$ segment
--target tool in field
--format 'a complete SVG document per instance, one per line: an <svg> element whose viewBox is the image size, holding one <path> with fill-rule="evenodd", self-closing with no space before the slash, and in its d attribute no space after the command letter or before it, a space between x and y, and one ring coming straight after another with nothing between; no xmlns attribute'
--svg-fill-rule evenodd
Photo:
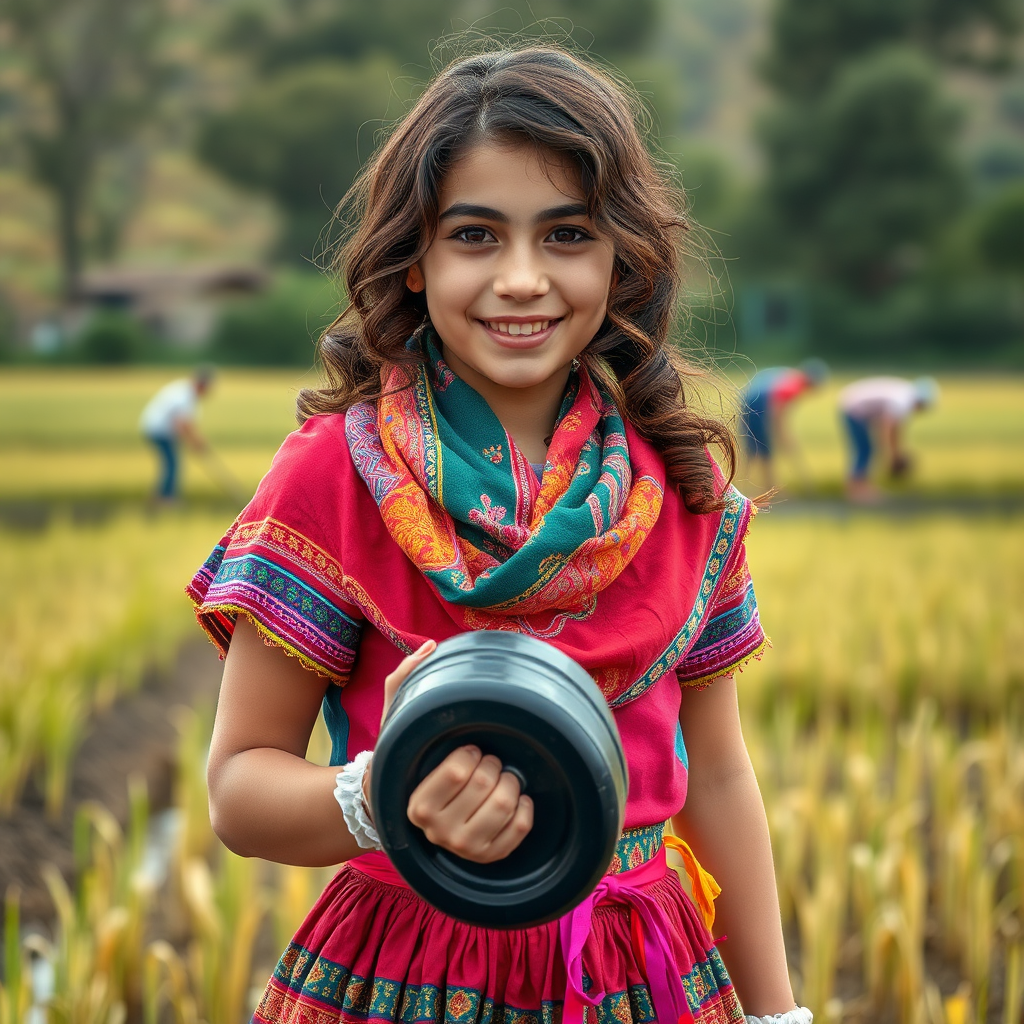
<svg viewBox="0 0 1024 1024"><path fill-rule="evenodd" d="M200 460L208 476L232 499L243 504L248 501L250 496L246 489L216 452L207 445L199 451Z"/></svg>

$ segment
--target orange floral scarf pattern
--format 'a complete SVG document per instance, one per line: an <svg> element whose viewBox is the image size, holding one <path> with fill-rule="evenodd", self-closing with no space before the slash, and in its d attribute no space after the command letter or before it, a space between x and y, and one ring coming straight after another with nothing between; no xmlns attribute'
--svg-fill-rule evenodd
<svg viewBox="0 0 1024 1024"><path fill-rule="evenodd" d="M633 559L658 519L664 496L663 470L659 463L638 474L632 466L623 422L612 401L598 389L583 368L572 373L540 479L481 396L452 373L429 338L426 343L427 359L410 387L401 368L389 372L383 399L353 407L347 415L346 432L352 459L377 503L389 534L446 601L500 616L553 611L585 618L592 612L597 594L615 580Z"/></svg>

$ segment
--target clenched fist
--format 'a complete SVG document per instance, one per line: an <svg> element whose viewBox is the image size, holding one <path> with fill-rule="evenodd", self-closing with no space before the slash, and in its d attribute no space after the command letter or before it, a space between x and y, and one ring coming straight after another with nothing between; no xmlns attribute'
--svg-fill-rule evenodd
<svg viewBox="0 0 1024 1024"><path fill-rule="evenodd" d="M410 797L407 809L408 819L423 831L429 841L465 859L479 863L490 863L504 858L519 846L533 825L533 800L520 791L519 779L503 769L497 757L482 754L479 748L469 745L454 750L419 784ZM382 720L387 714L398 688L414 669L436 649L436 642L429 640L405 659L385 678L385 696ZM367 769L363 779L364 800L370 806L370 773Z"/></svg>

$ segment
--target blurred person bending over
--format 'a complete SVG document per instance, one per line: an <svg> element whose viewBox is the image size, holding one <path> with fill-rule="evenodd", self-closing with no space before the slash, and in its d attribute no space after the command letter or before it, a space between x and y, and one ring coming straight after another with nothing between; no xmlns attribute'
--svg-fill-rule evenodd
<svg viewBox="0 0 1024 1024"><path fill-rule="evenodd" d="M869 501L878 498L878 491L868 476L876 449L880 449L891 478L896 479L908 476L914 462L904 446L903 430L910 414L933 407L937 402L939 390L936 381L930 377L922 377L912 381L894 377L879 376L855 381L840 391L838 398L840 412L850 444L851 466L847 479L847 493L852 501Z"/></svg>
<svg viewBox="0 0 1024 1024"><path fill-rule="evenodd" d="M756 472L763 477L763 484L767 489L775 486L774 456L776 451L787 451L803 470L800 449L787 424L787 412L794 400L805 393L822 385L828 377L828 366L821 359L807 359L798 368L780 367L767 368L756 373L743 390L741 396L741 423L740 432L748 462L748 474L753 481Z"/></svg>
<svg viewBox="0 0 1024 1024"><path fill-rule="evenodd" d="M158 478L155 493L156 499L166 502L173 501L178 496L180 451L181 441L185 442L196 452L207 451L207 443L196 427L199 400L209 391L213 381L213 370L209 367L199 367L190 377L177 379L162 387L147 404L141 415L139 423L142 434L155 448L159 462Z"/></svg>

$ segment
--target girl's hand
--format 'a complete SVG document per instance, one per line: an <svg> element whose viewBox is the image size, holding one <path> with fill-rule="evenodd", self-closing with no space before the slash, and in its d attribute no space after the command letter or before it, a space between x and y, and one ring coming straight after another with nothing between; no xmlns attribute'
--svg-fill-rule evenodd
<svg viewBox="0 0 1024 1024"><path fill-rule="evenodd" d="M407 810L408 820L423 830L429 841L465 859L479 863L489 863L505 858L519 846L533 825L533 803L530 797L521 793L518 779L509 772L502 771L501 760L491 755L483 755L479 748L470 745L455 750L416 788L410 798Z"/></svg>
<svg viewBox="0 0 1024 1024"><path fill-rule="evenodd" d="M381 718L382 725L389 711L399 687L418 665L436 650L437 642L429 638L415 651L403 659L393 672L385 677L384 700Z"/></svg>
<svg viewBox="0 0 1024 1024"><path fill-rule="evenodd" d="M533 825L533 801L521 793L518 779L509 772L503 772L500 760L492 755L485 756L475 745L454 750L416 789L410 797L407 812L410 821L424 831L428 840L466 859L479 863L490 863L507 857L523 840ZM435 651L436 642L429 640L405 660L385 679L385 697L382 718L387 714L398 688L418 664ZM364 798L369 806L369 770L363 780Z"/></svg>

